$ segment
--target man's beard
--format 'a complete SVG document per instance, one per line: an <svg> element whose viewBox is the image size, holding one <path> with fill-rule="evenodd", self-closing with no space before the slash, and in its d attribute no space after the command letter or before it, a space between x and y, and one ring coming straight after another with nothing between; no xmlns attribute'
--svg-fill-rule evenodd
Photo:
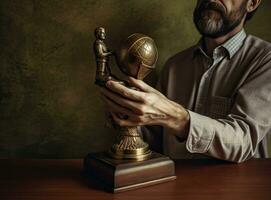
<svg viewBox="0 0 271 200"><path fill-rule="evenodd" d="M194 13L194 22L199 32L204 36L212 38L217 38L221 36L225 35L230 32L239 25L242 21L246 12L246 6L247 0L244 0L244 1L241 6L238 10L233 10L229 13L226 13L225 8L219 3L212 1L208 0L204 0L195 8Z"/></svg>

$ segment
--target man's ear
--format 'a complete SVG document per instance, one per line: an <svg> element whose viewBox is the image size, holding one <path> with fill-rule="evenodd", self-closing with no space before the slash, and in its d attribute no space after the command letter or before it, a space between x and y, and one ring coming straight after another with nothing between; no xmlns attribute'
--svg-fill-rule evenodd
<svg viewBox="0 0 271 200"><path fill-rule="evenodd" d="M249 0L247 4L247 11L248 13L252 12L257 9L261 2L261 0Z"/></svg>

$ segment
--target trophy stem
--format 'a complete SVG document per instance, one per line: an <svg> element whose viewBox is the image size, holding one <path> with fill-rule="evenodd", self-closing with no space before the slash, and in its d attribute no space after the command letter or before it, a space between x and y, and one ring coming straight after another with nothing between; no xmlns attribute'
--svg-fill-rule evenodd
<svg viewBox="0 0 271 200"><path fill-rule="evenodd" d="M151 152L149 148L149 145L143 141L138 132L137 127L122 127L121 130L119 138L117 142L118 143L113 144L113 145L109 151L109 155L114 158L116 159L120 159L141 160L145 160L149 158L151 154Z"/></svg>

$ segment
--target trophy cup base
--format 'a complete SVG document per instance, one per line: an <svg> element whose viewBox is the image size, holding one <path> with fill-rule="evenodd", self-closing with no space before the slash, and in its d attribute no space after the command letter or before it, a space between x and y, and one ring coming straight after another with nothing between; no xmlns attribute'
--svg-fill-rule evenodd
<svg viewBox="0 0 271 200"><path fill-rule="evenodd" d="M116 193L144 187L152 185L169 181L176 179L175 172L175 166L173 161L169 157L153 152L147 160L138 161L130 160L123 160L111 158L108 156L107 152L103 152L99 153L89 154L84 159L83 173L86 178L94 179L98 181L105 189L113 193Z"/></svg>
<svg viewBox="0 0 271 200"><path fill-rule="evenodd" d="M126 160L127 158L128 160L141 161L146 160L151 157L152 151L150 150L149 149L147 145L145 148L141 148L132 150L123 150L111 148L108 152L108 155L114 159L122 160Z"/></svg>

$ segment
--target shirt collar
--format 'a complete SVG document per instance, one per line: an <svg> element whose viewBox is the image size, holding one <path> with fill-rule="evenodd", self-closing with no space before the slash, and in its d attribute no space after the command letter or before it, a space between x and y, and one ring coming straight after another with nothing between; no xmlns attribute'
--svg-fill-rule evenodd
<svg viewBox="0 0 271 200"><path fill-rule="evenodd" d="M233 57L241 47L247 35L244 29L242 29L242 30L229 39L223 44L215 48L217 49L221 49L221 47L225 49L228 54L230 60ZM199 52L203 54L204 56L208 57L204 51L203 48L203 39L202 37L196 46L195 51L195 52Z"/></svg>
<svg viewBox="0 0 271 200"><path fill-rule="evenodd" d="M231 38L223 44L221 46L225 48L229 54L230 59L234 56L236 52L240 49L246 37L247 36L245 31L244 30L243 28L239 33L236 34Z"/></svg>

